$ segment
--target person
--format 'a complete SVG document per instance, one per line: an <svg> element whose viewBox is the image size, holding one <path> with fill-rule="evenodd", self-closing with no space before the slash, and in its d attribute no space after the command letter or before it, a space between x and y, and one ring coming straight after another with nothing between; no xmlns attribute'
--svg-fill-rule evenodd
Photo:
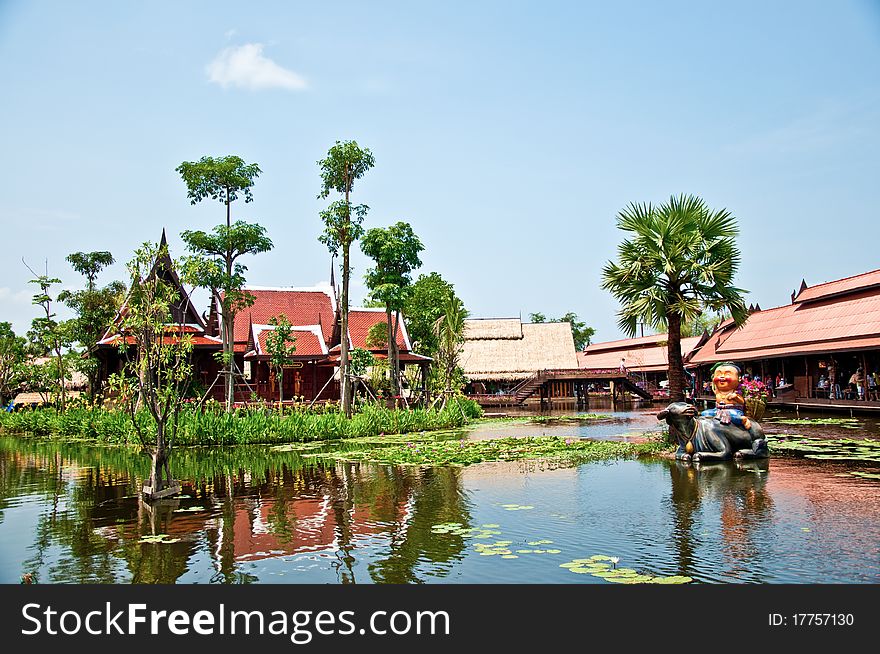
<svg viewBox="0 0 880 654"><path fill-rule="evenodd" d="M621 358L620 361L619 368L619 372L626 375L626 371L625 358Z"/></svg>
<svg viewBox="0 0 880 654"><path fill-rule="evenodd" d="M866 384L867 392L866 399L869 400L873 399L877 401L878 397L877 384L876 373L868 373L866 376Z"/></svg>
<svg viewBox="0 0 880 654"><path fill-rule="evenodd" d="M823 373L819 379L817 383L817 390L822 391L822 393L827 395L826 390L827 392L828 381Z"/></svg>
<svg viewBox="0 0 880 654"><path fill-rule="evenodd" d="M829 399L838 399L840 392L839 386L837 383L837 370L836 363L832 357L828 365L829 385Z"/></svg>
<svg viewBox="0 0 880 654"><path fill-rule="evenodd" d="M857 395L857 399L864 401L866 399L865 394L865 377L863 368L861 366L856 369L855 378Z"/></svg>
<svg viewBox="0 0 880 654"><path fill-rule="evenodd" d="M847 395L847 399L858 399L858 395L859 373L857 369L850 377L848 382Z"/></svg>
<svg viewBox="0 0 880 654"><path fill-rule="evenodd" d="M745 414L745 401L738 391L740 384L740 368L731 362L722 362L713 367L712 387L715 393L716 405L714 409L708 409L702 412L702 416L715 418L723 424L733 424L748 431L751 426L751 421Z"/></svg>

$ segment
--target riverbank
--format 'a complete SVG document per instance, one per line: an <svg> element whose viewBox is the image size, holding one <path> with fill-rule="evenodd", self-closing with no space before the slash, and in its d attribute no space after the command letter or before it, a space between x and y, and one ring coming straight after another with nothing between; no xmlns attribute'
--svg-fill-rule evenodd
<svg viewBox="0 0 880 654"><path fill-rule="evenodd" d="M175 445L190 446L205 446L259 444L279 444L334 440L460 428L481 417L482 411L476 403L466 399L450 402L443 410L407 409L390 409L375 405L365 405L349 419L337 410L308 411L298 410L280 412L269 409L238 409L228 414L218 410L200 411L188 408L180 413ZM0 434L12 435L22 434L62 440L88 441L111 444L133 444L139 442L134 424L127 413L99 408L72 408L63 413L51 408L0 414ZM152 417L145 411L137 415L138 425L147 433L155 429Z"/></svg>

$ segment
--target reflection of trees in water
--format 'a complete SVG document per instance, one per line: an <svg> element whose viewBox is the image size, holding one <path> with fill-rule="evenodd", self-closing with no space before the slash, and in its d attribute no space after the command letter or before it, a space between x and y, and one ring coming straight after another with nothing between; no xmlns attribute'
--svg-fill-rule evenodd
<svg viewBox="0 0 880 654"><path fill-rule="evenodd" d="M173 583L190 568L192 557L204 547L216 568L211 582L249 583L257 578L243 570L235 533L253 536L259 520L263 531L289 552L302 551L304 537L311 548L323 538L337 549L336 570L341 583L353 583L357 549L375 537L388 542L389 554L369 567L371 580L382 582L419 582L418 565L427 561L445 563L460 559L465 544L462 538L449 535L438 539L430 530L437 522L471 522L457 470L345 464L321 465L296 453L253 447L176 450L172 465L192 501L168 500L148 506L137 497L140 482L148 472L147 462L135 450L19 439L0 439L0 521L10 498L31 495L41 496L43 509L34 532L33 554L23 565L22 572L35 572L37 582L112 582L128 578L135 583ZM302 501L311 521L320 518L321 526L298 529L297 505ZM172 543L142 543L142 535L166 534L181 541ZM176 508L197 504L205 507L206 512L175 512ZM448 569L434 569L426 574L446 574ZM316 512L318 503L327 509Z"/></svg>
<svg viewBox="0 0 880 654"><path fill-rule="evenodd" d="M766 489L766 479L769 469L769 459L743 462L724 462L694 466L678 462L670 462L671 488L671 508L675 525L674 542L677 550L679 574L693 574L698 567L697 556L706 556L705 551L696 553L700 538L695 532L695 522L704 503L719 503L722 549L717 555L730 563L734 572L745 571L751 575L760 574L763 554L756 543L756 537L761 527L773 520L773 502Z"/></svg>
<svg viewBox="0 0 880 654"><path fill-rule="evenodd" d="M424 580L417 574L417 566L429 560L434 564L431 570L423 574L434 576L445 576L451 569L450 563L461 559L467 543L462 537L449 534L439 536L431 532L432 525L449 522L457 522L466 527L471 527L470 507L461 485L460 468L384 468L399 476L402 482L399 486L406 487L411 495L408 515L394 522L391 531L391 545L388 556L377 561L369 566L371 578L378 583L416 583Z"/></svg>

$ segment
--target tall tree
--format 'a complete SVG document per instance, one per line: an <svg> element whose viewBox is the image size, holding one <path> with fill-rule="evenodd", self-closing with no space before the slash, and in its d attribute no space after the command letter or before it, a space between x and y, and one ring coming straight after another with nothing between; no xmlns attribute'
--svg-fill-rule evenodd
<svg viewBox="0 0 880 654"><path fill-rule="evenodd" d="M590 343L592 338L595 334L595 328L587 327L585 322L580 321L576 313L572 312L568 312L559 318L552 318L548 320L544 313L529 313L531 323L543 323L547 322L554 323L569 323L571 328L576 351L581 351L587 347Z"/></svg>
<svg viewBox="0 0 880 654"><path fill-rule="evenodd" d="M270 250L272 245L261 226L238 221L233 224L231 216L231 204L243 195L246 204L253 200L251 188L261 171L257 164L247 164L237 155L216 158L206 156L195 162L183 162L176 169L187 186L187 196L193 205L207 198L221 202L226 207L226 224L215 227L212 235L199 231L184 231L181 236L196 255L210 260L217 259L213 268L203 266L206 276L201 285L211 290L213 298L218 303L221 322L222 359L225 370L224 385L227 411L232 411L235 369L234 354L234 322L236 314L243 308L253 303L253 298L243 291L245 267L236 264L236 259L244 254L253 254Z"/></svg>
<svg viewBox="0 0 880 654"><path fill-rule="evenodd" d="M464 324L468 314L460 300L451 293L445 297L443 304L443 314L435 324L435 331L438 340L439 346L436 358L442 381L445 395L444 404L455 386L461 381L460 357L464 341Z"/></svg>
<svg viewBox="0 0 880 654"><path fill-rule="evenodd" d="M363 234L362 222L369 208L365 205L352 205L351 199L354 183L375 165L374 157L369 149L362 148L354 141L337 142L330 149L326 158L318 161L322 183L318 199L325 199L334 191L342 195L342 199L334 201L320 215L325 227L318 241L325 244L333 256L342 253L342 289L340 301L341 319L340 383L342 407L346 416L351 417L350 363L348 357L349 344L348 339L350 264L350 248Z"/></svg>
<svg viewBox="0 0 880 654"><path fill-rule="evenodd" d="M444 303L448 295L455 296L453 285L447 282L436 271L428 274L421 274L412 285L406 295L402 311L407 320L407 330L411 340L414 351L420 354L433 357L437 352L439 344L434 328L437 321L444 313Z"/></svg>
<svg viewBox="0 0 880 654"><path fill-rule="evenodd" d="M712 312L705 308L701 313L682 323L681 333L682 337L694 337L699 336L706 332L711 334L717 325L730 317L729 311L722 311L720 314Z"/></svg>
<svg viewBox="0 0 880 654"><path fill-rule="evenodd" d="M152 461L150 478L144 493L148 497L158 498L176 492L169 468L169 460L177 433L179 415L192 379L193 367L191 363L192 337L179 326L174 326L173 309L180 299L179 288L164 279L156 268L168 260L167 245L144 243L127 265L131 278L131 286L125 307L117 323L120 352L125 360L123 371L111 377L111 385L124 402L144 452ZM152 420L150 429L138 418L138 404L146 408Z"/></svg>
<svg viewBox="0 0 880 654"><path fill-rule="evenodd" d="M425 248L408 223L399 222L387 228L374 228L367 231L361 242L362 252L375 261L375 266L366 271L365 281L373 299L383 302L386 312L388 361L391 373L391 390L394 395L399 395L400 391L399 370L400 372L399 349L396 336L398 332L401 312L409 289L412 283L411 275L413 270L422 265L418 254Z"/></svg>
<svg viewBox="0 0 880 654"><path fill-rule="evenodd" d="M267 336L266 343L267 349L270 359L270 363L275 370L279 391L279 410L283 404L283 382L284 366L289 364L296 350L296 338L293 334L292 325L284 314L277 317L271 317L268 323L274 327Z"/></svg>
<svg viewBox="0 0 880 654"><path fill-rule="evenodd" d="M5 406L10 399L14 398L21 375L22 369L26 354L26 340L14 333L10 322L0 322L0 407Z"/></svg>
<svg viewBox="0 0 880 654"><path fill-rule="evenodd" d="M66 407L66 390L68 374L68 366L64 356L64 351L70 344L70 339L68 326L56 320L56 315L51 308L54 300L50 293L52 286L62 282L57 278L50 278L47 274L39 275L26 265L35 278L28 282L39 287L39 291L32 297L32 304L42 308L44 315L33 319L31 329L28 336L40 355L48 354L54 357L56 378L55 383L62 412Z"/></svg>
<svg viewBox="0 0 880 654"><path fill-rule="evenodd" d="M742 295L747 292L732 285L740 262L740 253L735 242L738 231L735 217L726 209L712 210L698 196L682 195L656 207L650 204L630 204L617 215L617 227L631 236L619 244L617 262L607 262L603 269L603 288L610 291L621 303L618 325L628 336L634 336L640 321L668 333L669 397L674 401L683 401L685 382L680 340L682 323L695 317L705 306L715 311L728 310L737 324L743 323L749 314Z"/></svg>
<svg viewBox="0 0 880 654"><path fill-rule="evenodd" d="M93 401L98 399L98 386L100 378L100 364L93 351L94 345L103 336L124 300L125 286L122 282L115 281L102 288L98 287L96 283L97 276L103 268L115 262L111 253L106 251L87 252L76 252L68 255L67 260L75 270L86 278L86 288L79 291L63 291L57 298L74 311L76 316L70 323L72 341L76 341L83 349L83 355L76 360L76 368L87 377L89 386L89 394Z"/></svg>

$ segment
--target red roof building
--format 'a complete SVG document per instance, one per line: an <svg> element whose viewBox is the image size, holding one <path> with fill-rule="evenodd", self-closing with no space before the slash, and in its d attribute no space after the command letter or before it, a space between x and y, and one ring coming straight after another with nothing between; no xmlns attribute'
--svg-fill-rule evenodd
<svg viewBox="0 0 880 654"><path fill-rule="evenodd" d="M689 362L693 366L706 366L722 361L734 361L765 377L779 375L792 385L799 397L816 397L819 378L829 377L832 362L837 382L845 386L852 374L859 368L873 374L880 365L880 269L862 274L809 287L804 281L790 304L770 309L754 311L739 329L730 321L721 324ZM828 394L820 387L819 396Z"/></svg>

